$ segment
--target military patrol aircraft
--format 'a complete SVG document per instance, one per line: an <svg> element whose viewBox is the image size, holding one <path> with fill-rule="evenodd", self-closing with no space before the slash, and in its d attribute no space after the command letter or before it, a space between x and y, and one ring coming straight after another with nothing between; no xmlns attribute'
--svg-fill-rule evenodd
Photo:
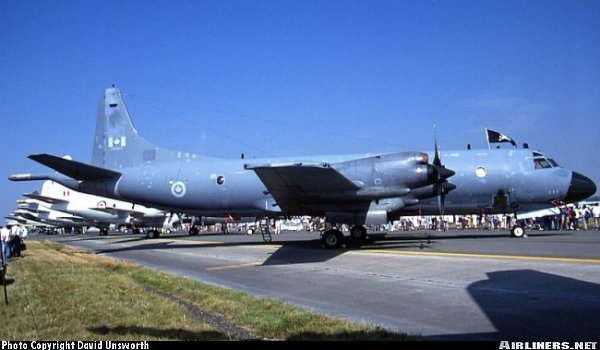
<svg viewBox="0 0 600 350"><path fill-rule="evenodd" d="M434 152L404 152L396 153L311 156L292 158L269 158L253 160L216 158L187 152L174 151L158 147L141 136L133 124L120 91L113 86L107 89L100 98L91 164L70 160L47 154L33 154L30 158L63 174L41 175L24 174L10 176L11 181L49 179L79 191L124 200L172 211L204 216L244 216L271 217L289 215L307 215L325 217L329 224L351 224L350 237L359 241L365 239L367 232L364 225L385 223L404 215L472 214L483 212L490 214L526 211L552 206L553 201L573 202L581 200L595 193L596 187L593 181L581 174L565 169L541 153L526 149L461 150L440 152L436 141ZM335 226L322 233L323 246L339 247L345 238ZM523 230L516 229L512 235L523 236Z"/></svg>

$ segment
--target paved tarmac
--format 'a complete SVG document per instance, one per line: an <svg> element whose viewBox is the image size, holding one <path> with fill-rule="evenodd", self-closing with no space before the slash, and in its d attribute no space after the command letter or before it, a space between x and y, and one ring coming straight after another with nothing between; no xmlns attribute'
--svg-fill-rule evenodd
<svg viewBox="0 0 600 350"><path fill-rule="evenodd" d="M263 243L260 236L206 234L195 237L174 234L156 239L145 239L138 235L113 234L103 237L95 235L67 236L50 236L55 240L106 255L129 260L142 265L217 285L243 290L256 295L287 301L308 309L361 322L375 323L392 330L423 335L430 339L457 340L494 340L549 341L554 340L597 341L600 337L600 231L530 231L525 239L510 238L506 231L468 231L397 232L366 246L329 250L321 248L318 233L303 232L274 235L272 244Z"/></svg>

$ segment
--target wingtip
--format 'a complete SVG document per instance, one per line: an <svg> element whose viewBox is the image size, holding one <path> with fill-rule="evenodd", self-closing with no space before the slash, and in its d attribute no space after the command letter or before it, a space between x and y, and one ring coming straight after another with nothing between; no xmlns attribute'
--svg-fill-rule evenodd
<svg viewBox="0 0 600 350"><path fill-rule="evenodd" d="M47 157L53 157L52 155L45 153L34 153L36 154L31 154L27 156L27 158L35 161L39 162L40 159Z"/></svg>

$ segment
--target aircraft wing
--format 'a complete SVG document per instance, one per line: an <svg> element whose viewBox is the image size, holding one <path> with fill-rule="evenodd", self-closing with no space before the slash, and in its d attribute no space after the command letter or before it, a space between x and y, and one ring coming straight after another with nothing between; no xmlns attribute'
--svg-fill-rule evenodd
<svg viewBox="0 0 600 350"><path fill-rule="evenodd" d="M252 170L256 173L280 207L284 210L290 210L298 207L304 204L313 203L324 197L329 193L335 193L354 192L361 188L326 163L294 163L292 164L272 164L256 165L246 164L245 169Z"/></svg>
<svg viewBox="0 0 600 350"><path fill-rule="evenodd" d="M26 223L28 220L24 218L11 215L6 215L8 216L3 217L7 219L16 221L22 224Z"/></svg>
<svg viewBox="0 0 600 350"><path fill-rule="evenodd" d="M87 164L47 154L36 154L28 156L28 158L47 166L71 178L82 181L90 181L106 179L112 179L120 177L121 173Z"/></svg>
<svg viewBox="0 0 600 350"><path fill-rule="evenodd" d="M68 201L56 198L55 198L44 196L40 194L36 191L36 192L27 193L23 194L23 196L41 201L46 203L53 204L64 203L68 203Z"/></svg>
<svg viewBox="0 0 600 350"><path fill-rule="evenodd" d="M36 206L37 207L22 207L18 208L18 211L24 212L38 214L40 213L47 214L51 212L47 210Z"/></svg>

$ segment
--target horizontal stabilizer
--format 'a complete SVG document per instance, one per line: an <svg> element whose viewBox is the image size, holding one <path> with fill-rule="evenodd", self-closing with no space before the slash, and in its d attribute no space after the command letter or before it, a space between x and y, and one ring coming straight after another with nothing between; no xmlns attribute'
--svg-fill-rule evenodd
<svg viewBox="0 0 600 350"><path fill-rule="evenodd" d="M21 207L17 209L17 212L21 214L27 214L25 213L34 214L48 214L51 212L47 210L39 207L40 206L34 205L36 206L26 207Z"/></svg>
<svg viewBox="0 0 600 350"><path fill-rule="evenodd" d="M68 203L68 201L61 199L44 196L40 194L36 191L37 192L25 193L24 192L23 196L34 199L51 204L66 203Z"/></svg>
<svg viewBox="0 0 600 350"><path fill-rule="evenodd" d="M47 154L36 154L28 156L28 158L47 166L71 178L82 181L90 181L106 179L115 179L120 177L121 173L87 164Z"/></svg>

